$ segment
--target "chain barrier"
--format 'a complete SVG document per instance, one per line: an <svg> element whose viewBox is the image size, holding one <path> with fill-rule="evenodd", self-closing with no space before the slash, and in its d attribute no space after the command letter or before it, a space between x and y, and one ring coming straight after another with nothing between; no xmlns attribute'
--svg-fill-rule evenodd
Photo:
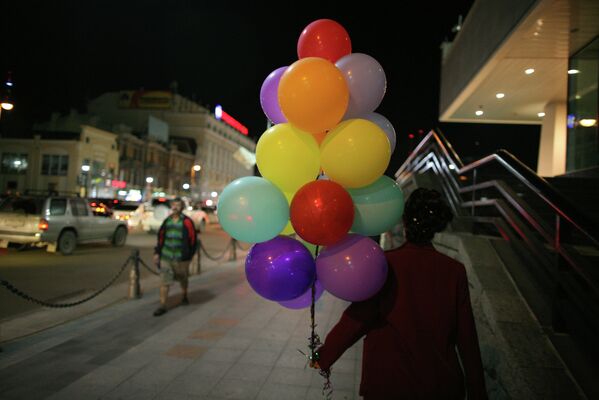
<svg viewBox="0 0 599 400"><path fill-rule="evenodd" d="M139 261L143 267L151 273L155 275L159 275L161 274L157 271L156 271L147 265L143 260L144 259L139 258Z"/></svg>
<svg viewBox="0 0 599 400"><path fill-rule="evenodd" d="M17 288L9 282L0 278L0 285L14 294L27 300L42 306L52 308L66 308L76 306L86 302L96 297L103 292L116 281L125 269L133 257L129 256L125 262L119 270L106 285L94 293L78 301L69 303L49 303L29 295Z"/></svg>
<svg viewBox="0 0 599 400"><path fill-rule="evenodd" d="M202 242L200 242L200 247L205 256L211 260L216 261L222 260L231 246L232 242L233 241L230 241L222 252L217 256L216 257L209 254L205 248Z"/></svg>
<svg viewBox="0 0 599 400"><path fill-rule="evenodd" d="M240 250L245 251L249 250L251 246L251 244L250 244L245 248L241 245L239 241L238 240L236 244L237 246Z"/></svg>

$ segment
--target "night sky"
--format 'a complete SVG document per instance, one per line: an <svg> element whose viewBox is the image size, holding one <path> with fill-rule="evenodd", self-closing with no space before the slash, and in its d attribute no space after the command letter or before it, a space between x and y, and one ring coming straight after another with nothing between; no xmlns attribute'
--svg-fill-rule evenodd
<svg viewBox="0 0 599 400"><path fill-rule="evenodd" d="M409 141L408 134L440 127L463 159L473 160L501 148L509 150L530 166L536 168L539 126L460 124L438 124L438 105L440 53L439 46L445 37L450 37L460 14L465 16L473 1L417 2L394 4L401 10L392 13L389 1L367 1L355 6L340 4L323 5L316 2L284 2L289 11L282 10L283 2L254 6L251 2L201 1L149 1L118 2L40 2L20 1L4 2L0 11L0 31L2 35L0 75L10 70L13 76L15 109L9 115L3 112L0 130L22 131L30 129L32 123L48 120L52 111L68 112L71 107L85 113L85 102L105 92L127 89L168 89L171 82L177 81L180 94L211 107L217 104L249 128L252 136L256 138L266 129L266 119L258 102L261 83L272 70L297 61L297 40L304 27L314 20L325 18L336 20L349 32L353 51L369 54L381 64L387 76L387 92L377 112L387 117L395 127L399 143L387 173L391 177L417 140Z"/></svg>

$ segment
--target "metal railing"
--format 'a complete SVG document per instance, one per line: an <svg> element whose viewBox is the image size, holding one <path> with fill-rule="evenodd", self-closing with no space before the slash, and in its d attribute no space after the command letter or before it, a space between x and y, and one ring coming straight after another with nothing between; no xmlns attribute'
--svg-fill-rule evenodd
<svg viewBox="0 0 599 400"><path fill-rule="evenodd" d="M474 224L491 224L503 239L514 239L523 244L537 260L545 265L552 265L546 271L555 286L567 286L571 296L578 299L582 296L593 301L588 306L593 307L592 316L599 308L599 265L591 265L579 250L599 256L599 240L596 235L597 226L542 178L507 151L501 150L483 158L465 165L444 136L440 131L430 131L404 162L395 175L399 183L405 186L414 175L432 172L437 178L437 183L455 213ZM574 277L566 283L560 282L562 271Z"/></svg>

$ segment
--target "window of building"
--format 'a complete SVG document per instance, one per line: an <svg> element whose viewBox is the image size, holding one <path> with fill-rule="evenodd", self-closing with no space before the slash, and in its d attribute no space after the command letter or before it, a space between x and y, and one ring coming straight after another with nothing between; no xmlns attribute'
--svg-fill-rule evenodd
<svg viewBox="0 0 599 400"><path fill-rule="evenodd" d="M1 172L11 174L24 174L26 171L28 165L26 153L10 153L2 153L0 168Z"/></svg>
<svg viewBox="0 0 599 400"><path fill-rule="evenodd" d="M68 169L68 155L54 155L44 154L42 160L41 175L57 176L66 176Z"/></svg>
<svg viewBox="0 0 599 400"><path fill-rule="evenodd" d="M568 75L568 109L567 126L568 130L567 141L567 172L599 166L599 129L598 125L599 103L599 93L598 89L599 77L599 38L596 38L570 59L569 64L569 71L577 71Z"/></svg>

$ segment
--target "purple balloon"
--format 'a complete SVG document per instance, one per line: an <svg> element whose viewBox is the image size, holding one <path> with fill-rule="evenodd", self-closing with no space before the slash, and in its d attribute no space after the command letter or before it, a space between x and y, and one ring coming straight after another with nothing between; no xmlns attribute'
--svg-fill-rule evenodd
<svg viewBox="0 0 599 400"><path fill-rule="evenodd" d="M386 75L381 65L371 56L361 53L352 53L341 58L335 64L342 72L348 85L350 96L347 110L343 119L361 118L366 114L373 112L380 104L386 92Z"/></svg>
<svg viewBox="0 0 599 400"><path fill-rule="evenodd" d="M285 123L287 120L281 110L278 100L278 89L280 80L284 72L287 70L288 66L284 66L277 69L270 73L264 81L261 87L260 94L260 102L263 110L268 119L274 124Z"/></svg>
<svg viewBox="0 0 599 400"><path fill-rule="evenodd" d="M384 253L378 244L368 237L357 234L348 234L345 238L333 245L325 247L320 253L316 261L317 275L319 280L327 291L340 299L353 302L366 300L376 294L382 287L386 281L388 268Z"/></svg>
<svg viewBox="0 0 599 400"><path fill-rule="evenodd" d="M312 290L310 286L306 292L298 297L294 299L286 301L280 301L279 304L287 308L294 309L301 309L306 308L311 306L312 300ZM323 293L324 289L322 285L318 279L315 282L315 302L319 300Z"/></svg>
<svg viewBox="0 0 599 400"><path fill-rule="evenodd" d="M396 145L396 133L394 127L388 119L382 115L375 112L364 115L362 118L369 120L377 125L384 131L387 136L389 140L391 149L391 153L393 153L395 149Z"/></svg>
<svg viewBox="0 0 599 400"><path fill-rule="evenodd" d="M246 258L245 266L246 276L251 287L261 296L269 300L276 301L292 300L303 294L312 284L315 278L315 262L309 250L297 240L287 236L278 236L268 241L256 244L251 248Z"/></svg>

